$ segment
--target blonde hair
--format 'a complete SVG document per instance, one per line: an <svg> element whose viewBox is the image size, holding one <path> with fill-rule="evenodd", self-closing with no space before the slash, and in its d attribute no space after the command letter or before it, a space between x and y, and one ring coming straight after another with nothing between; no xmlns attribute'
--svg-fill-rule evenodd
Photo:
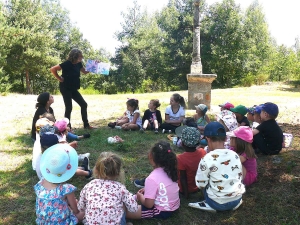
<svg viewBox="0 0 300 225"><path fill-rule="evenodd" d="M112 180L123 181L124 177L123 171L121 169L122 165L122 161L120 157L117 155L111 152L102 152L99 157L97 161L93 170L93 174L94 178L101 179Z"/></svg>
<svg viewBox="0 0 300 225"><path fill-rule="evenodd" d="M235 147L234 145L236 153L240 155L240 154L245 153L248 159L249 158L257 158L257 157L252 146L252 144L241 139L236 137L234 137L235 141Z"/></svg>
<svg viewBox="0 0 300 225"><path fill-rule="evenodd" d="M67 60L71 61L73 63L77 63L79 57L82 56L82 51L76 48L74 48L69 52Z"/></svg>

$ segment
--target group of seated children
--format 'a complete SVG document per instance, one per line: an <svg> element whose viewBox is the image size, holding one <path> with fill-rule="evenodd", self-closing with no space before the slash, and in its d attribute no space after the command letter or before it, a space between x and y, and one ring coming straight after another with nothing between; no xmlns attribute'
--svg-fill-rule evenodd
<svg viewBox="0 0 300 225"><path fill-rule="evenodd" d="M66 119L56 121L49 115L36 122L38 128L35 133L36 141L40 143L40 150L32 162L40 179L34 188L36 195L36 220L38 224L50 223L54 224L59 223L75 224L81 221L84 224L129 224L126 219L138 219L155 218L168 219L180 206L180 193L187 199L191 193L198 192L201 188L203 195L203 201L187 204L191 207L210 212L236 210L242 203L242 196L245 191L245 187L254 183L257 179L257 166L255 150L265 154L278 154L282 145L282 132L275 120L278 114L278 108L276 104L270 102L249 108L241 105L235 107L230 103L220 104L221 112L216 116L217 122L211 122L206 114L208 107L201 103L196 108L196 113L192 118L194 122L189 121L180 131L181 145L184 150L182 154L176 155L168 142L162 141L155 143L148 153L148 158L153 170L146 179L133 181L135 185L141 188L135 195L131 194L122 183L124 177L121 158L112 152L102 152L99 157L92 171L89 167L89 154L78 155L76 151L77 142L68 143L66 138L68 131L68 123ZM125 130L144 130L150 127L156 134L159 128L172 133L182 124L185 117L185 105L183 97L178 94L172 94L169 105L166 109L165 120L163 124L160 112L157 108L161 105L155 98L148 103L148 108L141 119L137 99L127 99L127 110L122 117L109 124L110 127L118 127ZM75 174L94 178L81 191L78 203L75 197L75 186L65 183ZM207 145L206 151L200 146L204 138ZM82 161L82 166L78 166L78 161ZM51 105L50 98L46 104ZM47 95L45 99L51 97Z"/></svg>

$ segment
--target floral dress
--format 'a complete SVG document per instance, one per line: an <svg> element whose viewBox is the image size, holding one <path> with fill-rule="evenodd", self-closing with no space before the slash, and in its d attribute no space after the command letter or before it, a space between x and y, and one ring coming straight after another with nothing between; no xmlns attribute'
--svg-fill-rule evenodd
<svg viewBox="0 0 300 225"><path fill-rule="evenodd" d="M78 219L73 213L68 206L66 195L71 193L75 191L76 187L70 184L59 184L55 189L49 190L45 188L42 184L43 179L34 186L34 188L36 195L36 217L37 215L36 223L40 225L57 225L55 224L64 225L74 225L78 223Z"/></svg>
<svg viewBox="0 0 300 225"><path fill-rule="evenodd" d="M124 213L124 205L129 212L138 212L138 205L133 196L126 188L124 185L116 181L99 179L95 179L90 182L82 189L80 194L80 198L77 205L80 211L85 211L85 216L86 222L83 224L94 225L117 225L121 224L121 220Z"/></svg>

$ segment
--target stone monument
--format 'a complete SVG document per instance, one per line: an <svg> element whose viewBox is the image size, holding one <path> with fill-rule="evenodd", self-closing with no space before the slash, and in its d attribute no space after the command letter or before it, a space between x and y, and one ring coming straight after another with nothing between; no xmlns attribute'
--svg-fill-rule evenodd
<svg viewBox="0 0 300 225"><path fill-rule="evenodd" d="M199 10L200 4L200 0L194 0L194 14L193 37L193 49L191 69L191 73L187 74L188 88L188 109L195 109L195 105L197 105L201 103L207 105L208 109L210 109L211 99L211 84L217 76L216 74L202 74L202 67L200 53L200 8Z"/></svg>

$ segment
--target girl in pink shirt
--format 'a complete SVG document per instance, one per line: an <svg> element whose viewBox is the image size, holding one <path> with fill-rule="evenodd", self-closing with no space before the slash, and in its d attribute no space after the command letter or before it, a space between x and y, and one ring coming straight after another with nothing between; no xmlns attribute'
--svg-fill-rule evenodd
<svg viewBox="0 0 300 225"><path fill-rule="evenodd" d="M243 183L247 186L251 185L253 183L257 180L257 164L256 160L257 156L256 156L251 143L253 142L253 133L251 128L247 126L240 126L231 132L227 133L230 137L230 145L233 147L237 154L239 154L240 158L243 168Z"/></svg>
<svg viewBox="0 0 300 225"><path fill-rule="evenodd" d="M164 141L160 141L151 148L148 158L150 162L154 169L146 179L144 188L139 190L136 195L137 199L141 204L137 212L136 213L126 212L126 217L131 219L152 218L160 218L165 219L170 217L174 211L178 209L180 205L179 192L179 188L177 182L178 177L177 174L177 163L176 154L172 150L169 143Z"/></svg>

